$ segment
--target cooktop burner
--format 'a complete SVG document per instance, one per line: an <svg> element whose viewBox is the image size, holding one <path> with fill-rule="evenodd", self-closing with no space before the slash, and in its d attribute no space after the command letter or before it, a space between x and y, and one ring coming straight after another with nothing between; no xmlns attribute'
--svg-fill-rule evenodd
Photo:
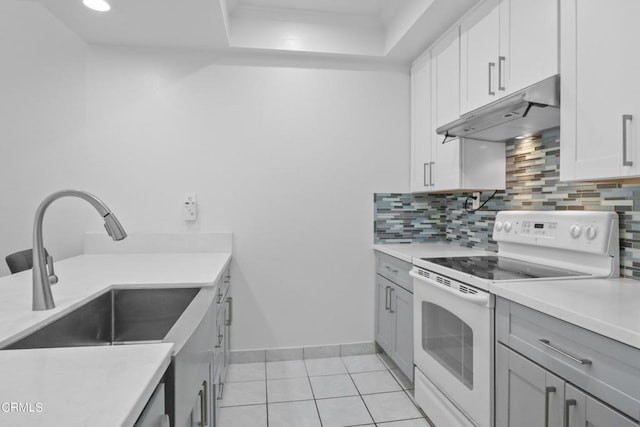
<svg viewBox="0 0 640 427"><path fill-rule="evenodd" d="M488 280L507 280L530 279L554 278L582 276L588 276L588 274L562 269L547 266L499 256L472 256L467 257L427 258L422 258L423 260L464 273Z"/></svg>

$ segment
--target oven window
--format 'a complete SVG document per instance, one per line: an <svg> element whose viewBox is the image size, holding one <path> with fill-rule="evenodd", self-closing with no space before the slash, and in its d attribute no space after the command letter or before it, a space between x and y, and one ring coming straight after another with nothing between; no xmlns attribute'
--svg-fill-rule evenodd
<svg viewBox="0 0 640 427"><path fill-rule="evenodd" d="M453 313L435 304L428 302L422 302L422 348L468 388L473 390L473 333L471 328Z"/></svg>

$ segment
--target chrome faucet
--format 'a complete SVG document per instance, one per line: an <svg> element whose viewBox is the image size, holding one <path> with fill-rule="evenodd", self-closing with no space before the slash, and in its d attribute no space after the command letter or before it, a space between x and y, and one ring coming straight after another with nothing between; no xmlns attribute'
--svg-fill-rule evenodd
<svg viewBox="0 0 640 427"><path fill-rule="evenodd" d="M32 309L36 311L53 309L55 305L51 290L51 284L57 283L58 279L54 272L52 257L45 257L42 231L44 214L49 205L54 201L63 197L78 197L90 203L104 219L104 225L107 232L114 241L120 241L128 236L116 217L103 202L93 195L84 191L72 190L63 190L52 194L43 200L37 209L34 222L33 245L33 290Z"/></svg>

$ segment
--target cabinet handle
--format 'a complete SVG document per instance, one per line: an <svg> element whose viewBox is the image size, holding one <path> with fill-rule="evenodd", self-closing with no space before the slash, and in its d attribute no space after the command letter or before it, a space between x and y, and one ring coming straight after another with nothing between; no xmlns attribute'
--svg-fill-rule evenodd
<svg viewBox="0 0 640 427"><path fill-rule="evenodd" d="M224 388L225 384L224 383L220 383L219 386L219 392L217 398L217 400L223 400L224 396Z"/></svg>
<svg viewBox="0 0 640 427"><path fill-rule="evenodd" d="M198 394L199 396L201 408L200 406L200 426L205 426L204 415L204 405L205 407L204 395L203 390L200 390Z"/></svg>
<svg viewBox="0 0 640 427"><path fill-rule="evenodd" d="M388 310L390 309L389 304L389 297L390 291L389 293L390 287L391 286L386 286L385 293L385 309Z"/></svg>
<svg viewBox="0 0 640 427"><path fill-rule="evenodd" d="M569 399L565 401L564 416L564 427L570 427L570 408L577 405L577 401L574 399Z"/></svg>
<svg viewBox="0 0 640 427"><path fill-rule="evenodd" d="M430 162L430 169L429 176L430 186L434 186L433 177L433 170L435 166L435 162Z"/></svg>
<svg viewBox="0 0 640 427"><path fill-rule="evenodd" d="M549 402L550 394L556 392L556 387L552 386L548 386L545 390L545 427L549 427Z"/></svg>
<svg viewBox="0 0 640 427"><path fill-rule="evenodd" d="M430 163L426 162L423 166L423 181L424 187L426 187L430 185L430 184L427 183L427 176L430 176L430 171L428 175L427 173L427 169L428 165L430 168Z"/></svg>
<svg viewBox="0 0 640 427"><path fill-rule="evenodd" d="M628 132L627 134L628 123L632 122L633 116L631 115L623 115L622 118L623 136L622 140L623 144L623 166L633 166L633 161L627 159Z"/></svg>
<svg viewBox="0 0 640 427"><path fill-rule="evenodd" d="M496 94L492 86L493 75L495 67L495 62L489 62L488 67L488 93L490 96L494 96Z"/></svg>
<svg viewBox="0 0 640 427"><path fill-rule="evenodd" d="M394 313L396 312L392 309L393 301L393 293L395 292L395 288L391 288L390 286L390 294L389 309L390 313Z"/></svg>
<svg viewBox="0 0 640 427"><path fill-rule="evenodd" d="M506 88L504 82L504 71L503 73L505 63L506 61L506 57L504 56L499 56L498 67L498 89L505 92Z"/></svg>
<svg viewBox="0 0 640 427"><path fill-rule="evenodd" d="M228 308L228 317L227 326L229 326L232 324L233 316L233 306L232 302L233 298L229 297L227 298Z"/></svg>
<svg viewBox="0 0 640 427"><path fill-rule="evenodd" d="M208 381L206 380L204 381L203 382L203 402L204 400L203 410L204 426L208 426L209 421L208 408Z"/></svg>
<svg viewBox="0 0 640 427"><path fill-rule="evenodd" d="M565 351L550 344L550 341L547 339L537 339L541 344L551 350L556 352L573 361L581 365L592 365L592 360L577 357Z"/></svg>

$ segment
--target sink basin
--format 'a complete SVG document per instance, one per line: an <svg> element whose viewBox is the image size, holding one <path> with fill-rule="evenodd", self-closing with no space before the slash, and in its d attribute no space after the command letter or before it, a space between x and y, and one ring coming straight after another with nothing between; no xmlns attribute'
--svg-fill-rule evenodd
<svg viewBox="0 0 640 427"><path fill-rule="evenodd" d="M157 341L161 342L200 290L200 288L157 288L153 289L114 289L91 300L64 316L2 349L20 349L89 346L117 345Z"/></svg>

